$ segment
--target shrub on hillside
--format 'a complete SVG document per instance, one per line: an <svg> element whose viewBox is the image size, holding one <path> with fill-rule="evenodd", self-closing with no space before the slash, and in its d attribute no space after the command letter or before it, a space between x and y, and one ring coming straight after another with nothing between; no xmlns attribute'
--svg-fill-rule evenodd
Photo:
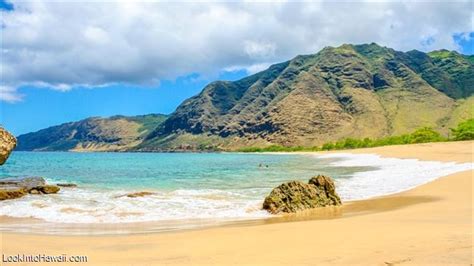
<svg viewBox="0 0 474 266"><path fill-rule="evenodd" d="M457 128L451 129L453 136L455 140L473 140L474 138L474 119L469 119L469 120L462 122L458 124Z"/></svg>
<svg viewBox="0 0 474 266"><path fill-rule="evenodd" d="M299 146L291 147L276 145L271 145L263 148L257 147L248 147L239 149L238 151L245 152L280 152L303 151L335 150L337 150L361 148L394 145L421 143L446 141L448 140L432 128L428 127L424 127L418 129L411 134L407 134L395 136L391 136L378 139L369 139L371 138L358 139L348 138L334 142L329 142L324 144L320 147L315 146L313 147L307 147ZM457 128L450 130L453 132L454 140L474 140L474 119L470 119L459 124Z"/></svg>
<svg viewBox="0 0 474 266"><path fill-rule="evenodd" d="M411 134L410 135L410 142L413 143L437 142L445 140L440 134L440 133L429 127L425 127L417 130Z"/></svg>

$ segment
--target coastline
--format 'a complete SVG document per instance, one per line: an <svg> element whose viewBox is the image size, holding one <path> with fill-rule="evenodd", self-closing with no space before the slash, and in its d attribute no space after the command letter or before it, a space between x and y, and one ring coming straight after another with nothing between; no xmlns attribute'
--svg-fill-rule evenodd
<svg viewBox="0 0 474 266"><path fill-rule="evenodd" d="M375 154L387 158L412 159L417 159L423 161L434 161L447 162L466 163L470 162L473 163L474 141L470 140L468 141L436 142L430 143L406 144L382 146L365 148L322 151L316 151L276 152L263 152L263 154L289 154L312 155L335 154L347 153L354 154ZM471 147L469 151L469 146Z"/></svg>
<svg viewBox="0 0 474 266"><path fill-rule="evenodd" d="M351 214L313 220L310 214L308 219L299 220L290 217L291 222L283 223L279 221L238 226L225 226L196 230L169 233L111 236L58 236L12 233L1 233L2 240L0 248L5 255L46 253L50 255L71 254L87 255L91 264L129 265L134 264L260 264L374 264L382 265L390 263L445 264L472 264L472 170L447 176L405 192L373 199L352 202L343 206ZM466 162L472 162L473 141L464 142L434 143L380 147L355 150L333 151L327 153L373 153L384 157L413 158L424 160Z"/></svg>

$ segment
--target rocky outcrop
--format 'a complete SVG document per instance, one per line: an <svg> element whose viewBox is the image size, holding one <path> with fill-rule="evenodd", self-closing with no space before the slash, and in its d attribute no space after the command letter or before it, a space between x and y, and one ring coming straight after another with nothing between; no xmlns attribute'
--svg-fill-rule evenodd
<svg viewBox="0 0 474 266"><path fill-rule="evenodd" d="M11 152L16 146L17 142L15 137L7 131L4 128L0 127L0 165L4 164L8 158Z"/></svg>
<svg viewBox="0 0 474 266"><path fill-rule="evenodd" d="M320 189L320 191L324 192L324 195L320 195L321 198L325 199L325 203L326 202L330 203L327 205L341 205L341 200L336 191L335 185L333 181L330 177L322 175L318 175L311 178L308 183L315 186Z"/></svg>
<svg viewBox="0 0 474 266"><path fill-rule="evenodd" d="M27 189L28 191L36 187L38 187L46 185L46 181L41 177L26 177L22 178L16 178L0 179L0 186L4 186L5 185L23 187Z"/></svg>
<svg viewBox="0 0 474 266"><path fill-rule="evenodd" d="M0 179L0 200L5 200L10 199L19 198L27 194L52 194L56 193L60 190L59 186L46 184L46 181L41 177L24 177L26 178L4 179Z"/></svg>
<svg viewBox="0 0 474 266"><path fill-rule="evenodd" d="M41 177L24 177L26 178L4 179L0 179L0 200L5 200L18 198L22 197L27 194L52 194L56 193L60 190L59 186L46 184L46 181ZM17 142L16 138L7 131L0 127L0 165L4 164L8 158L11 152L16 146Z"/></svg>
<svg viewBox="0 0 474 266"><path fill-rule="evenodd" d="M57 193L60 189L58 186L52 185L44 185L40 186L33 188L28 192L31 194L53 194Z"/></svg>
<svg viewBox="0 0 474 266"><path fill-rule="evenodd" d="M335 185L331 178L323 175L317 175L319 176L312 177L307 184L300 181L293 181L282 184L274 189L272 191L265 199L262 208L273 214L286 213L293 213L304 210L320 207L341 205L341 201L335 190Z"/></svg>
<svg viewBox="0 0 474 266"><path fill-rule="evenodd" d="M21 187L13 186L0 186L0 200L2 200L13 199L22 197L28 193L29 192L25 189Z"/></svg>

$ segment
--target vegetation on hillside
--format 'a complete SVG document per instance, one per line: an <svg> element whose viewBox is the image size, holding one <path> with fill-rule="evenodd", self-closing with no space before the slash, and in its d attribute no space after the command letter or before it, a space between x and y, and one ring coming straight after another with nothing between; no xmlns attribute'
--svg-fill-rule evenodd
<svg viewBox="0 0 474 266"><path fill-rule="evenodd" d="M47 128L39 131L18 136L18 143L17 150L36 151L68 151L72 150L81 151L124 151L139 144L145 137L150 132L166 119L167 115L155 114L132 116L124 116L118 115L107 118L93 117L75 122L65 123L60 125Z"/></svg>
<svg viewBox="0 0 474 266"><path fill-rule="evenodd" d="M183 145L193 150L199 150L210 142L217 148L228 150L251 146L261 147L270 145L293 146L318 146L326 142L349 138L357 139L365 137L376 139L386 136L396 136L413 132L421 125L430 127L444 135L448 133L450 127L467 118L470 97L474 92L474 68L471 57L447 50L441 50L428 53L417 51L401 52L372 43L359 45L346 44L339 47L327 47L315 54L297 56L289 61L274 65L263 71L237 81L216 81L205 87L201 93L183 102L169 118L149 134L136 149L149 151L182 150Z"/></svg>
<svg viewBox="0 0 474 266"><path fill-rule="evenodd" d="M474 119L470 119L466 121L461 123L456 127L458 128L451 129L453 136L454 140L473 140L474 138Z"/></svg>
<svg viewBox="0 0 474 266"><path fill-rule="evenodd" d="M344 44L339 47L327 47L315 54L297 56L289 61L273 65L266 70L236 81L216 81L209 84L197 95L186 100L169 116L152 115L132 117L117 116L105 119L93 118L61 125L19 136L19 150L156 151L198 151L237 150L244 147L264 147L270 151L302 150L311 147L330 149L351 148L433 141L439 141L451 134L457 139L471 138L463 129L449 130L463 121L474 117L474 57L463 55L453 51L441 50L428 53L417 51L401 52L372 43L359 45ZM243 148L249 150L259 148Z"/></svg>
<svg viewBox="0 0 474 266"><path fill-rule="evenodd" d="M284 152L307 151L337 150L361 148L376 147L381 146L394 145L409 144L433 142L451 141L470 140L474 140L474 119L470 119L461 123L455 128L451 129L452 133L452 138L448 138L444 137L438 132L429 127L424 127L417 130L410 134L405 134L396 136L392 136L378 139L374 139L366 138L362 139L346 138L339 141L326 143L321 146L306 147L300 146L290 147L286 147L278 145L273 145L265 147L249 147L238 149L239 152Z"/></svg>

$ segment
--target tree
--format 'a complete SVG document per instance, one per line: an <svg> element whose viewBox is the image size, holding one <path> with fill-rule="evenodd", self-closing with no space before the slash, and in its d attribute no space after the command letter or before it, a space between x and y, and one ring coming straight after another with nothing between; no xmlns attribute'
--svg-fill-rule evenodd
<svg viewBox="0 0 474 266"><path fill-rule="evenodd" d="M442 141L443 139L439 132L436 131L429 127L424 127L417 130L411 134L411 143L422 143L431 142Z"/></svg>
<svg viewBox="0 0 474 266"><path fill-rule="evenodd" d="M469 119L469 120L462 122L458 124L457 128L451 130L453 134L455 140L473 140L474 138L474 119Z"/></svg>

